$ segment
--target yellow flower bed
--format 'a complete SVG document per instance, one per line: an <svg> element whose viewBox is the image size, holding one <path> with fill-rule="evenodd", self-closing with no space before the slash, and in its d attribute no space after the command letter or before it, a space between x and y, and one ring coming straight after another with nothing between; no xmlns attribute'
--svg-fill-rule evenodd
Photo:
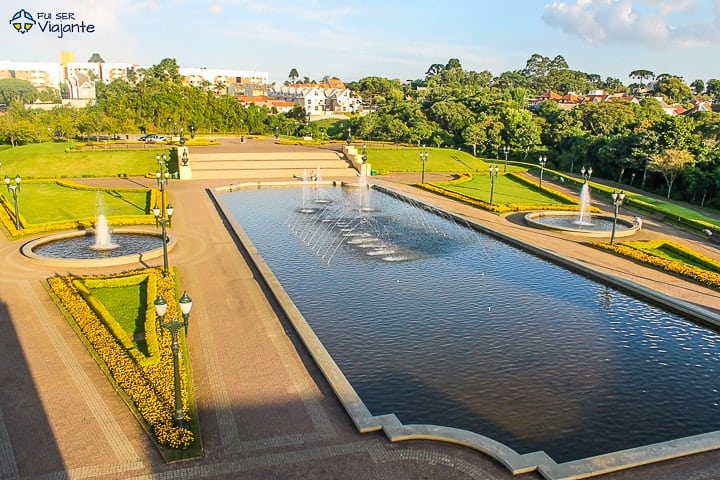
<svg viewBox="0 0 720 480"><path fill-rule="evenodd" d="M157 322L151 322L158 343L159 359L156 363L138 363L102 321L81 293L79 287L83 282L139 275L154 279L156 292L169 299L175 298L175 284L172 276L164 277L158 268L149 268L144 270L110 276L91 276L81 277L72 275L51 277L47 280L51 290L74 321L77 328L97 354L118 386L128 397L139 414L149 427L160 444L176 449L188 448L196 441L191 430L174 425L174 389L173 356L171 349L171 335L167 332L163 335ZM188 406L187 392L188 377L181 360L181 385L183 406ZM168 301L166 315L170 318L181 318L177 302Z"/></svg>
<svg viewBox="0 0 720 480"><path fill-rule="evenodd" d="M715 272L676 261L664 258L648 253L633 246L631 242L611 244L607 242L591 242L592 246L624 256L640 263L646 264L660 269L695 281L701 284L712 288L716 288L720 287L720 274ZM713 260L703 256L683 246L669 242L658 242L656 246L647 246L650 248L657 248L661 246L668 247L684 255L690 256L694 259L700 260L704 259L709 262L708 265L718 265Z"/></svg>

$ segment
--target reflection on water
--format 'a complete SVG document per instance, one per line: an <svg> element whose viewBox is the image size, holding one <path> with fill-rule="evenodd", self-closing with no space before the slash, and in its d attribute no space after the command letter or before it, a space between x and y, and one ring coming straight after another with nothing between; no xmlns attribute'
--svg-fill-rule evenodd
<svg viewBox="0 0 720 480"><path fill-rule="evenodd" d="M302 196L298 190L248 190L224 195L224 200L373 414L396 413L403 423L426 423L463 428L494 438L523 453L542 450L561 462L720 429L719 397L720 335L606 286L560 268L493 239L371 190L372 212L358 212L355 190L329 189L323 196L334 200L316 214L297 214ZM372 255L351 240L368 236L405 254L405 261L388 261L384 255Z"/></svg>

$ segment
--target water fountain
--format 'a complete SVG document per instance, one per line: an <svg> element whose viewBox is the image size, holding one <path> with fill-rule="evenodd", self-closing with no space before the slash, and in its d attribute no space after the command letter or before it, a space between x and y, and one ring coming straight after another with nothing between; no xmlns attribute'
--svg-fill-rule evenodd
<svg viewBox="0 0 720 480"><path fill-rule="evenodd" d="M332 202L329 198L322 196L323 189L319 187L323 183L321 168L317 166L315 177L315 197L314 202L317 204L326 204Z"/></svg>
<svg viewBox="0 0 720 480"><path fill-rule="evenodd" d="M365 168L361 168L360 171L359 181L358 184L360 189L358 199L359 197L359 211L364 212L371 212L375 210L370 203L370 192L369 185L367 179L367 174Z"/></svg>
<svg viewBox="0 0 720 480"><path fill-rule="evenodd" d="M581 188L580 195L580 206L579 213L568 211L544 211L527 213L524 217L526 224L535 228L556 231L571 235L591 237L606 237L610 235L614 219L613 215L607 214L590 214L591 200L589 184L585 182ZM631 220L618 216L615 237L622 237L629 236L637 232L638 226Z"/></svg>
<svg viewBox="0 0 720 480"><path fill-rule="evenodd" d="M111 250L118 248L118 244L112 242L112 236L108 221L105 215L105 205L103 195L101 191L97 191L96 194L96 204L97 218L94 230L95 241L91 248L94 250L98 250L102 251Z"/></svg>
<svg viewBox="0 0 720 480"><path fill-rule="evenodd" d="M592 225L590 218L589 208L591 204L590 190L588 182L585 182L581 188L580 197L580 206L579 215L576 224L581 225L587 226Z"/></svg>
<svg viewBox="0 0 720 480"><path fill-rule="evenodd" d="M302 203L300 207L296 210L298 213L311 214L315 213L319 210L317 208L311 205L311 187L307 169L303 170L302 189Z"/></svg>
<svg viewBox="0 0 720 480"><path fill-rule="evenodd" d="M96 199L96 221L93 229L59 233L40 237L21 246L21 253L27 258L47 265L73 267L93 267L123 265L160 257L163 253L161 236L157 231L134 228L116 228L111 230L105 211L102 193L98 192ZM173 248L176 242L174 237L168 235L170 239L168 243L168 249Z"/></svg>
<svg viewBox="0 0 720 480"><path fill-rule="evenodd" d="M577 274L432 213L426 208L375 193L372 200L379 213L358 212L356 189L333 189L333 206L310 216L296 215L297 191L277 189L248 189L216 197L224 213L242 225L244 242L277 296L300 310L291 320L298 330L311 327L314 335L305 341L317 359L329 354L333 361L321 364L344 405L361 431L384 430L391 439L440 438L474 447L493 456L517 474L540 468L546 478L567 478L608 465L619 468L690 453L695 442L705 441L720 449L720 428L716 375L720 367L720 334L658 306L657 300L643 301L644 288L629 296L627 281L617 290L605 275L602 282ZM384 255L366 255L379 242L396 245L415 255L409 262L376 261ZM717 315L703 311L697 316L719 320Z"/></svg>

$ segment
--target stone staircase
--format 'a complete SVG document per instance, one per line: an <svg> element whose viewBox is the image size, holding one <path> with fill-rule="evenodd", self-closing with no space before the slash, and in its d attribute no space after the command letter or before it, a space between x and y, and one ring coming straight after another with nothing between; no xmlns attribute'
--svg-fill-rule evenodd
<svg viewBox="0 0 720 480"><path fill-rule="evenodd" d="M322 180L333 180L338 178L357 177L358 173L340 153L330 151L314 150L305 152L297 151L277 152L267 152L197 153L190 151L190 163L193 179L227 179L250 180L304 178L305 174L309 177L316 174L319 167Z"/></svg>

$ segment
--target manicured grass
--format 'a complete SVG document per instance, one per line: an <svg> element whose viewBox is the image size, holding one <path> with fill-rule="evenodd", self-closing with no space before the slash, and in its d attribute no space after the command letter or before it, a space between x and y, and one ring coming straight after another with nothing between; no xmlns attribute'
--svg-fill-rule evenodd
<svg viewBox="0 0 720 480"><path fill-rule="evenodd" d="M380 174L396 172L421 172L422 166L420 159L420 152L428 152L428 159L425 164L425 172L444 172L471 173L488 171L490 161L477 158L465 152L450 149L432 148L398 147L367 147L368 161L371 165L371 169ZM508 165L508 171L522 170ZM492 161L493 166L499 162ZM362 151L360 146L357 151Z"/></svg>
<svg viewBox="0 0 720 480"><path fill-rule="evenodd" d="M708 217L697 211L669 201L637 194L625 192L631 202L651 209L672 218L681 218L705 222L712 224L720 228L720 219L716 218Z"/></svg>
<svg viewBox="0 0 720 480"><path fill-rule="evenodd" d="M708 258L686 247L682 247L682 250L672 244L666 242L648 241L626 241L624 244L654 256L681 263L716 273L720 273L720 265Z"/></svg>
<svg viewBox="0 0 720 480"><path fill-rule="evenodd" d="M70 143L43 143L26 145L0 150L0 160L2 164L2 170L0 174L13 176L19 174L23 179L40 178L116 177L119 173L131 176L139 176L153 172L157 169L156 154L167 154L170 149L164 145L155 149L130 149L79 151L69 150Z"/></svg>
<svg viewBox="0 0 720 480"><path fill-rule="evenodd" d="M490 201L491 186L493 190L493 203L501 205L517 204L528 205L567 205L569 202L563 202L556 197L538 189L529 188L526 184L511 177L500 174L495 178L494 187L492 185L490 174L473 175L469 181L461 183L447 182L439 185L446 189L486 202Z"/></svg>
<svg viewBox="0 0 720 480"><path fill-rule="evenodd" d="M54 182L42 182L26 181L21 184L21 189L18 197L19 209L22 217L31 224L36 224L50 222L61 222L70 220L94 218L98 214L96 206L100 199L104 204L104 212L107 216L134 215L150 214L149 197L149 190L140 188L132 191L124 190L92 190L74 189L59 185ZM1 188L0 193L12 204L12 194Z"/></svg>
<svg viewBox="0 0 720 480"><path fill-rule="evenodd" d="M104 306L117 322L134 342L138 348L144 355L149 356L147 345L144 337L145 327L145 319L147 300L146 292L147 288L145 282L140 284L120 287L106 288L95 288L90 290L93 296L97 298Z"/></svg>

